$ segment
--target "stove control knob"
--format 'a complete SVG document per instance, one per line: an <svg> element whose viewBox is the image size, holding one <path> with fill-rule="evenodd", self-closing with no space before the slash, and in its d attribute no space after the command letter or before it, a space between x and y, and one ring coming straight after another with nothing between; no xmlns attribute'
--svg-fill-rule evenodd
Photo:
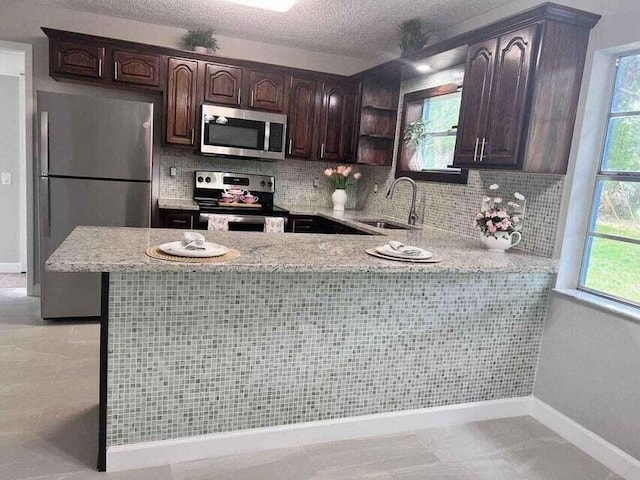
<svg viewBox="0 0 640 480"><path fill-rule="evenodd" d="M211 177L207 176L205 179L206 183L210 183L211 181Z"/></svg>
<svg viewBox="0 0 640 480"><path fill-rule="evenodd" d="M198 176L200 177L197 177L197 181L198 183L202 183L204 180L202 176Z"/></svg>
<svg viewBox="0 0 640 480"><path fill-rule="evenodd" d="M268 187L273 187L273 184L270 180L267 184Z"/></svg>
<svg viewBox="0 0 640 480"><path fill-rule="evenodd" d="M264 187L266 185L265 181L261 181L260 184L260 186Z"/></svg>

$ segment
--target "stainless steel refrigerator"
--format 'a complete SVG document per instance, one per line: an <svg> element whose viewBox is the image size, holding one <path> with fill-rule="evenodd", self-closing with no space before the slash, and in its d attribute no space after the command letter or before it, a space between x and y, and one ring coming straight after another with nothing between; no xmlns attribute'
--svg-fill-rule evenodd
<svg viewBox="0 0 640 480"><path fill-rule="evenodd" d="M41 314L44 319L66 319L96 317L100 315L100 274L69 273L49 273L44 270L45 261L77 225L146 227L150 226L153 131L153 104L43 92L38 92L39 150L40 177L39 184L39 213Z"/></svg>

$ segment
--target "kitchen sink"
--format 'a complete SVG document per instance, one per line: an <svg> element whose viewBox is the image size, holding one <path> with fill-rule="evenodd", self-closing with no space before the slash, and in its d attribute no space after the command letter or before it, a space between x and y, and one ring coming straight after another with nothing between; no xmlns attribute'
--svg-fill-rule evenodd
<svg viewBox="0 0 640 480"><path fill-rule="evenodd" d="M358 222L371 226L378 228L385 229L408 230L417 230L420 228L418 227L393 221L384 219L354 219Z"/></svg>

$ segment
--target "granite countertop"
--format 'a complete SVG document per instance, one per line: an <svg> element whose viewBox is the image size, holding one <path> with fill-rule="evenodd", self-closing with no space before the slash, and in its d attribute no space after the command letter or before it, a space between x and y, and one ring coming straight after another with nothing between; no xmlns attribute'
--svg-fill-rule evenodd
<svg viewBox="0 0 640 480"><path fill-rule="evenodd" d="M158 198L158 208L168 210L179 210L198 211L199 207L197 203L191 199Z"/></svg>
<svg viewBox="0 0 640 480"><path fill-rule="evenodd" d="M426 273L517 272L556 272L558 261L518 251L511 251L504 254L485 251L479 240L429 227L415 230L382 230L359 223L356 218L385 218L379 215L358 211L334 212L329 209L293 209L291 213L320 215L377 235L344 235L292 233L268 234L257 232L202 232L208 240L239 250L241 257L234 261L225 263L199 264L171 262L149 258L145 253L148 247L180 239L183 231L172 229L154 229L115 227L77 227L46 262L47 270L57 272L132 272L195 271L280 272L375 272L388 273L413 271ZM442 263L418 264L385 260L365 254L365 249L385 244L390 239L425 248L444 259Z"/></svg>

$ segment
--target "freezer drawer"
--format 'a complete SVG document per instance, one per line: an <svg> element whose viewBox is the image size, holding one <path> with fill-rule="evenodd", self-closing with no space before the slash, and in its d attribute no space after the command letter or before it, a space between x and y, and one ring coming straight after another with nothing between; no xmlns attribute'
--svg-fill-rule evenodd
<svg viewBox="0 0 640 480"><path fill-rule="evenodd" d="M40 179L41 281L41 312L43 318L92 317L100 315L100 274L68 274L50 273L44 271L44 262L71 232L77 226L117 226L148 227L150 222L151 183L133 182L44 177Z"/></svg>
<svg viewBox="0 0 640 480"><path fill-rule="evenodd" d="M41 175L151 181L151 175L153 132L153 104L138 102L42 92L38 92L38 98Z"/></svg>

